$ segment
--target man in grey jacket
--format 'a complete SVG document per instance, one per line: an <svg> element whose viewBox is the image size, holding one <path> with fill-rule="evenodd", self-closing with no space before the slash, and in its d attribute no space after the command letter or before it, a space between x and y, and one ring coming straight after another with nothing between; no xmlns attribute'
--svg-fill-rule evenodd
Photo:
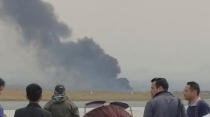
<svg viewBox="0 0 210 117"><path fill-rule="evenodd" d="M180 100L175 97L169 92L168 93L168 88L169 86L167 80L164 78L155 78L151 80L151 93L152 99L147 102L144 113L144 117L187 117L186 112L184 106L181 102Z"/></svg>

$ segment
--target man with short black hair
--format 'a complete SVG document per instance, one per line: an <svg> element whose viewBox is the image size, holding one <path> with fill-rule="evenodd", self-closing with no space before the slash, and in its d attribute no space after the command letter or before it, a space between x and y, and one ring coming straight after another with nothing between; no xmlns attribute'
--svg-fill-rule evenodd
<svg viewBox="0 0 210 117"><path fill-rule="evenodd" d="M70 100L69 99L66 94L65 91L65 87L62 85L58 85L55 87L54 94L55 95L53 95L51 100L44 106L44 110L45 109L50 112L52 113L52 117L79 117L79 111L77 106Z"/></svg>
<svg viewBox="0 0 210 117"><path fill-rule="evenodd" d="M5 82L1 77L0 80L0 95L1 95L3 90L5 86ZM2 106L0 104L0 117L4 117L4 111L2 110L4 110Z"/></svg>
<svg viewBox="0 0 210 117"><path fill-rule="evenodd" d="M169 87L167 80L164 78L153 78L151 81L152 85L151 90L151 96L154 97L157 93L162 92L167 92Z"/></svg>
<svg viewBox="0 0 210 117"><path fill-rule="evenodd" d="M42 88L37 84L31 84L29 85L28 85L26 89L27 98L29 101L29 105L28 103L27 107L19 109L15 111L15 116L13 117L51 117L51 113L41 108L42 107L38 104L41 99L42 95Z"/></svg>
<svg viewBox="0 0 210 117"><path fill-rule="evenodd" d="M203 100L199 97L200 93L200 88L199 84L193 81L189 82L187 82L187 83L184 90L184 96L187 101L188 101L189 105L187 109L187 111L188 117L202 117L210 113L210 108L208 104Z"/></svg>
<svg viewBox="0 0 210 117"><path fill-rule="evenodd" d="M151 80L151 93L152 99L147 102L144 113L144 117L187 117L184 106L181 102L180 99L178 99L175 97L169 92L168 91L169 86L167 80L164 78L155 78Z"/></svg>

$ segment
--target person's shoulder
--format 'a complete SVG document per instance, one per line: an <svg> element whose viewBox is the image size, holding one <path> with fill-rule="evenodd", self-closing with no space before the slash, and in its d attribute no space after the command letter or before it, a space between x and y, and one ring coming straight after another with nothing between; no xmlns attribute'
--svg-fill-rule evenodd
<svg viewBox="0 0 210 117"><path fill-rule="evenodd" d="M49 115L52 114L48 111L42 108L38 108L38 111L45 114L45 115Z"/></svg>
<svg viewBox="0 0 210 117"><path fill-rule="evenodd" d="M22 107L24 108L20 108L16 110L15 109L15 113L18 113L25 112L26 108L27 107Z"/></svg>
<svg viewBox="0 0 210 117"><path fill-rule="evenodd" d="M52 99L50 100L45 104L44 108L48 108L54 104Z"/></svg>
<svg viewBox="0 0 210 117"><path fill-rule="evenodd" d="M164 95L158 95L154 97L149 101L151 102L155 102L161 100L167 96Z"/></svg>
<svg viewBox="0 0 210 117"><path fill-rule="evenodd" d="M70 104L71 105L75 105L75 103L68 99L67 101L66 99L66 103Z"/></svg>
<svg viewBox="0 0 210 117"><path fill-rule="evenodd" d="M44 114L45 115L47 116L45 117L51 117L51 112L48 111L44 109L40 108L40 109Z"/></svg>
<svg viewBox="0 0 210 117"><path fill-rule="evenodd" d="M14 117L21 117L25 112L26 114L26 108L20 108L16 110L15 111Z"/></svg>
<svg viewBox="0 0 210 117"><path fill-rule="evenodd" d="M201 99L198 103L198 106L204 106L209 107L208 103L206 101L202 100Z"/></svg>
<svg viewBox="0 0 210 117"><path fill-rule="evenodd" d="M174 97L172 93L168 92L165 92L153 98L156 99L160 99L167 98L168 100L168 98L172 99L176 99L175 95Z"/></svg>
<svg viewBox="0 0 210 117"><path fill-rule="evenodd" d="M77 108L77 105L73 102L70 100L68 99L64 102L68 104L67 105L73 108Z"/></svg>
<svg viewBox="0 0 210 117"><path fill-rule="evenodd" d="M148 100L146 104L146 106L151 106L153 102L154 103L156 101L153 97L152 99Z"/></svg>
<svg viewBox="0 0 210 117"><path fill-rule="evenodd" d="M203 110L210 112L210 108L208 104L208 103L203 100L199 100L197 104L197 105L199 109L205 111Z"/></svg>
<svg viewBox="0 0 210 117"><path fill-rule="evenodd" d="M170 102L174 102L175 103L173 104L178 103L178 99L176 97L169 93L163 93L163 94L156 96L149 101L153 104L159 104L166 101L166 100L170 100Z"/></svg>
<svg viewBox="0 0 210 117"><path fill-rule="evenodd" d="M165 96L159 95L155 97L154 97L147 102L147 105L152 105L150 106L154 105L159 104L159 103L164 101L161 101L165 98L163 97Z"/></svg>
<svg viewBox="0 0 210 117"><path fill-rule="evenodd" d="M46 110L41 108L42 111L46 114L52 114L50 112Z"/></svg>

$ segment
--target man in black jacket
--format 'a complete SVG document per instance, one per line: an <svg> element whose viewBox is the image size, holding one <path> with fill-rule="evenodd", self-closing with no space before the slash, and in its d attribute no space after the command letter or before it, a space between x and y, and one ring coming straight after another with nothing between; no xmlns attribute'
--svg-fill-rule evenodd
<svg viewBox="0 0 210 117"><path fill-rule="evenodd" d="M15 116L13 117L51 117L51 113L41 108L39 104L38 104L41 99L42 95L42 88L37 84L32 84L28 85L26 89L27 99L29 100L29 104L24 108L19 109L15 111Z"/></svg>

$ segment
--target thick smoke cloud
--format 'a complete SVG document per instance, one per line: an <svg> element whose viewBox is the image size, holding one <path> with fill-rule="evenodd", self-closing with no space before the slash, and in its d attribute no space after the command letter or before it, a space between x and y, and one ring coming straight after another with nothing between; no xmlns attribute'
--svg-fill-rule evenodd
<svg viewBox="0 0 210 117"><path fill-rule="evenodd" d="M0 17L2 19L6 19L13 23L17 25L17 30L22 34L23 38L21 41L23 42L24 46L28 46L32 47L38 51L37 57L39 62L40 69L44 71L48 75L49 83L53 85L59 83L66 85L69 89L90 90L132 90L129 84L129 81L125 78L118 78L118 75L121 71L117 60L111 56L105 53L103 49L92 40L86 37L75 42L72 41L68 42L63 42L60 40L71 37L71 29L64 23L59 21L57 17L54 13L53 8L51 5L40 0L0 0L0 10L1 8Z"/></svg>

